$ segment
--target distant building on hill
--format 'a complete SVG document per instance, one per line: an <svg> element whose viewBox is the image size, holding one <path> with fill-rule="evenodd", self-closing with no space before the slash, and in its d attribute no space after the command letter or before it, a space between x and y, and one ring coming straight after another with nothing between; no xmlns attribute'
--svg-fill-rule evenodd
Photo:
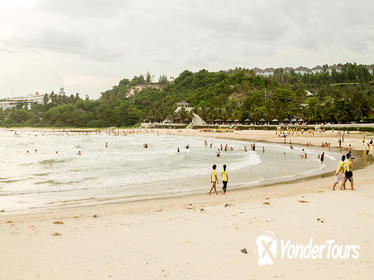
<svg viewBox="0 0 374 280"><path fill-rule="evenodd" d="M323 72L323 68L320 66L316 66L311 69L311 70L313 74L319 73Z"/></svg>
<svg viewBox="0 0 374 280"><path fill-rule="evenodd" d="M43 104L44 102L44 94L39 94L39 92L35 92L34 94L29 94L25 96L17 97L12 97L1 99L0 100L0 108L3 110L10 109L16 107L18 104L27 105L27 108L31 108L31 104ZM64 88L60 88L60 92L57 94L65 96L67 94L64 92Z"/></svg>
<svg viewBox="0 0 374 280"><path fill-rule="evenodd" d="M316 66L312 68L304 67L305 66L300 66L296 68L289 67L279 68L277 69L282 69L284 73L289 73L293 71L297 74L301 75L321 73L325 71L329 73L330 75L334 70L338 73L341 73L342 69L342 66L334 64L335 65L325 66ZM275 72L276 69L272 68L273 67L267 68L262 70L262 69L256 67L252 69L256 74L257 75L266 77L273 76ZM372 75L373 73L373 65L365 65L368 70Z"/></svg>
<svg viewBox="0 0 374 280"><path fill-rule="evenodd" d="M182 108L185 108L187 112L188 111L189 111L193 109L193 107L189 107L189 103L185 101L181 101L177 103L177 109L174 111L177 112Z"/></svg>
<svg viewBox="0 0 374 280"><path fill-rule="evenodd" d="M295 71L296 74L305 75L303 74L311 73L311 70L306 67L301 66L295 69Z"/></svg>

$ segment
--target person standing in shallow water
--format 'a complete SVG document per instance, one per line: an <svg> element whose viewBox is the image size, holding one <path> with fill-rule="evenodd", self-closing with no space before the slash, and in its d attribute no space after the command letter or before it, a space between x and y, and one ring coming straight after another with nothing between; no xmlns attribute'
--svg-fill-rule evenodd
<svg viewBox="0 0 374 280"><path fill-rule="evenodd" d="M216 184L218 180L216 170L216 166L215 163L212 167L213 171L212 169L211 176L211 180L212 186L208 194L211 195L212 190L214 189L215 192L218 196L218 193L216 189Z"/></svg>
<svg viewBox="0 0 374 280"><path fill-rule="evenodd" d="M222 194L225 194L227 189L228 177L228 173L226 169L226 165L224 163L223 167L223 171L221 173L221 177L223 185Z"/></svg>

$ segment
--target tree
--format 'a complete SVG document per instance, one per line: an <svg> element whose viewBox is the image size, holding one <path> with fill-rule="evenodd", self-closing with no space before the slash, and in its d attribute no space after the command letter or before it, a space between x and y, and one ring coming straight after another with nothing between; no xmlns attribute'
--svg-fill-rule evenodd
<svg viewBox="0 0 374 280"><path fill-rule="evenodd" d="M150 84L152 80L152 76L151 76L150 72L147 71L146 76L146 83L149 84Z"/></svg>
<svg viewBox="0 0 374 280"><path fill-rule="evenodd" d="M160 75L158 81L161 86L165 86L168 82L168 79L166 75Z"/></svg>
<svg viewBox="0 0 374 280"><path fill-rule="evenodd" d="M43 104L46 105L49 103L49 99L48 94L44 94L43 100Z"/></svg>

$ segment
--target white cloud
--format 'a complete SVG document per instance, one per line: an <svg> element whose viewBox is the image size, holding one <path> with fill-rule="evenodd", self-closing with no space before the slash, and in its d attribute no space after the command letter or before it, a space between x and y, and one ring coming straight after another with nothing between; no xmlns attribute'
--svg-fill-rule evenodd
<svg viewBox="0 0 374 280"><path fill-rule="evenodd" d="M36 91L49 91L64 87L71 93L78 92L96 97L124 77L130 77L149 70L157 76L163 73L176 76L185 69L198 70L202 68L213 70L232 68L238 66L245 67L313 66L324 63L330 64L349 61L371 64L374 41L374 2L366 0L349 1L309 1L283 0L255 1L191 0L181 1L161 0L157 1L85 0L20 0L16 1L4 0L0 2L0 59L2 63L0 86L0 96L8 96L13 86L16 95Z"/></svg>

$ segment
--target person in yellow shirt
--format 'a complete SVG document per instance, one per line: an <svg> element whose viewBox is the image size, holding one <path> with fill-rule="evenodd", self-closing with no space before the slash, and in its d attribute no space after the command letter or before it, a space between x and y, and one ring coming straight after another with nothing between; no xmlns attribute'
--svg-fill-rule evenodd
<svg viewBox="0 0 374 280"><path fill-rule="evenodd" d="M221 173L221 177L223 185L222 194L225 194L226 192L228 180L228 173L226 169L226 165L224 163L223 167L223 171Z"/></svg>
<svg viewBox="0 0 374 280"><path fill-rule="evenodd" d="M336 171L336 180L333 185L332 188L333 191L335 191L336 185L340 183L341 190L343 189L343 185L345 180L345 177L344 170L345 172L344 163L346 157L343 155L341 159L338 164Z"/></svg>
<svg viewBox="0 0 374 280"><path fill-rule="evenodd" d="M345 175L345 180L343 185L343 189L345 189L345 185L348 179L350 181L351 187L352 190L356 190L354 189L353 180L353 171L352 173L353 167L353 158L352 158L350 153L349 152L346 156L346 160L344 161Z"/></svg>
<svg viewBox="0 0 374 280"><path fill-rule="evenodd" d="M216 189L216 184L218 180L217 175L216 169L216 165L214 164L212 167L213 171L212 169L211 176L211 180L212 186L208 194L211 195L212 190L214 189L215 192L218 196L218 193Z"/></svg>

